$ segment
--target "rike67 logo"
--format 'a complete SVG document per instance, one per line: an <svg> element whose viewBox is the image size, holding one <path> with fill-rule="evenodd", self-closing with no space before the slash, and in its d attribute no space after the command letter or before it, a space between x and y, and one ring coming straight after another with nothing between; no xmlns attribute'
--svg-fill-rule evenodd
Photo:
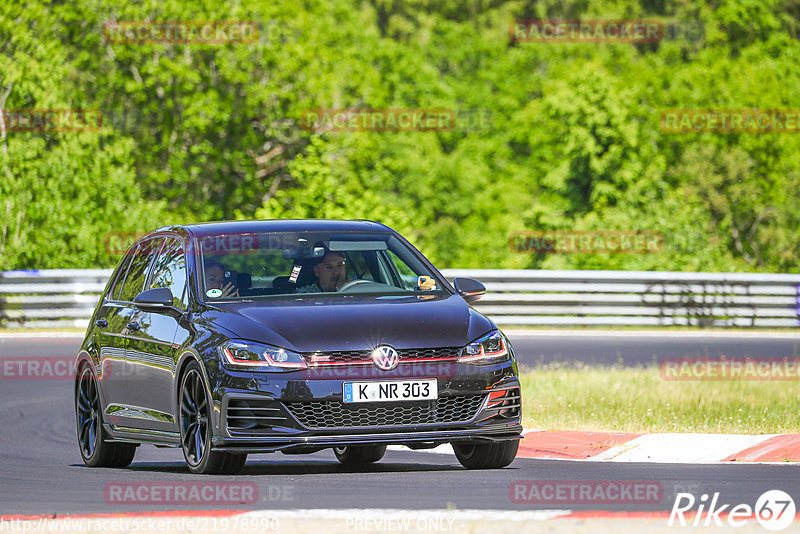
<svg viewBox="0 0 800 534"><path fill-rule="evenodd" d="M725 520L732 527L743 526L753 519L757 520L760 525L766 529L772 531L782 530L789 526L795 519L796 508L792 497L782 490L768 490L757 499L754 508L747 504L739 504L732 507L728 504L718 505L719 493L715 492L709 501L709 494L703 494L698 501L692 493L677 493L667 525L672 527L676 519L681 526L709 526L713 524L722 527ZM689 516L695 515L693 521L688 523L685 514ZM692 509L698 504L696 511Z"/></svg>

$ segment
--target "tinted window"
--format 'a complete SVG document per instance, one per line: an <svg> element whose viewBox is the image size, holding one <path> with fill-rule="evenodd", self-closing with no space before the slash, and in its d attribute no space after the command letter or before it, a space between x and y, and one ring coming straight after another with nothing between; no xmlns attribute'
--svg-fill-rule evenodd
<svg viewBox="0 0 800 534"><path fill-rule="evenodd" d="M153 266L151 280L148 289L165 287L171 290L173 297L173 305L179 308L183 308L185 286L187 277L185 257L182 245L177 239L168 239L166 244L158 255Z"/></svg>
<svg viewBox="0 0 800 534"><path fill-rule="evenodd" d="M129 251L122 260L113 275L114 281L106 297L109 300L115 300L115 297L119 294L119 290L123 283L133 255L133 251Z"/></svg>
<svg viewBox="0 0 800 534"><path fill-rule="evenodd" d="M143 290L149 267L163 240L162 238L148 240L140 243L133 254L133 258L118 299L122 301L133 301L134 297Z"/></svg>

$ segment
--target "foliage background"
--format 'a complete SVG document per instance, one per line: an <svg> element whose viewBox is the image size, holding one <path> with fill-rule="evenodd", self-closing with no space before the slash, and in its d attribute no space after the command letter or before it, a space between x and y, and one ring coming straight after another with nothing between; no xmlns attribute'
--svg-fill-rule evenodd
<svg viewBox="0 0 800 534"><path fill-rule="evenodd" d="M800 137L796 134L667 134L658 129L661 110L680 108L796 109L800 100L800 4L795 0L509 0L316 0L287 2L186 0L147 0L121 3L108 0L6 0L0 3L0 109L84 108L102 110L105 126L98 132L56 133L0 132L0 269L106 267L118 259L104 244L110 232L140 232L171 223L240 218L307 217L368 218L384 222L405 235L440 267L564 268L797 272L800 181ZM693 30L656 44L515 44L508 36L512 20L540 18L660 19ZM537 255L512 253L508 237L517 230L657 230L666 236L663 252L649 255ZM345 108L448 108L458 111L459 125L450 132L309 132L300 126L304 109ZM247 44L111 44L102 35L106 21L245 20L260 24L259 41Z"/></svg>

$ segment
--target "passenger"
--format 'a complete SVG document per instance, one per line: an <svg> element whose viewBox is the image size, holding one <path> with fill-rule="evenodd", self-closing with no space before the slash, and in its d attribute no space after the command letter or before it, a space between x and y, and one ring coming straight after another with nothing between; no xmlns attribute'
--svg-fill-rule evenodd
<svg viewBox="0 0 800 534"><path fill-rule="evenodd" d="M212 260L204 263L206 291L210 289L219 289L223 293L216 298L225 297L240 297L238 290L232 282L224 283L224 275L226 270L223 265L218 262Z"/></svg>

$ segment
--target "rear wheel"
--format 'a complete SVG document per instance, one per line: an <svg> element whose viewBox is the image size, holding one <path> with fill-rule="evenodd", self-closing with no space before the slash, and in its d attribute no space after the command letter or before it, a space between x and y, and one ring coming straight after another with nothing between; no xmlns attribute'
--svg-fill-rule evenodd
<svg viewBox="0 0 800 534"><path fill-rule="evenodd" d="M109 441L103 426L102 411L96 379L90 365L84 364L81 369L76 390L75 401L78 442L83 462L90 467L124 467L129 465L133 460L136 450L136 445L127 443L117 443Z"/></svg>
<svg viewBox="0 0 800 534"><path fill-rule="evenodd" d="M468 441L466 442L454 442L452 445L458 460L463 466L469 469L495 469L505 467L512 463L516 455L519 444L519 439L485 443Z"/></svg>
<svg viewBox="0 0 800 534"><path fill-rule="evenodd" d="M374 463L382 459L386 451L386 445L370 445L368 446L357 446L335 447L334 452L338 461L344 465L353 466Z"/></svg>
<svg viewBox="0 0 800 534"><path fill-rule="evenodd" d="M190 362L181 380L179 399L180 405L180 428L182 449L189 469L192 473L201 474L234 474L240 471L246 462L247 454L233 454L220 451L213 451L211 443L211 432L210 403L203 380L200 367L197 362Z"/></svg>

